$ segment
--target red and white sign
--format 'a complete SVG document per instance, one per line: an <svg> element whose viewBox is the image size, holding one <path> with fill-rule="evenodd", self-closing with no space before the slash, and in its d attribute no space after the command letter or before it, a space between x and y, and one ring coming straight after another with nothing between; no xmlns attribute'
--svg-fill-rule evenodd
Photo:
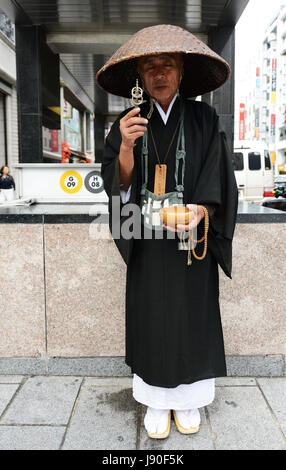
<svg viewBox="0 0 286 470"><path fill-rule="evenodd" d="M51 151L53 152L57 152L59 151L58 138L58 130L51 130Z"/></svg>
<svg viewBox="0 0 286 470"><path fill-rule="evenodd" d="M239 140L245 140L245 104L241 103L240 102L239 117Z"/></svg>

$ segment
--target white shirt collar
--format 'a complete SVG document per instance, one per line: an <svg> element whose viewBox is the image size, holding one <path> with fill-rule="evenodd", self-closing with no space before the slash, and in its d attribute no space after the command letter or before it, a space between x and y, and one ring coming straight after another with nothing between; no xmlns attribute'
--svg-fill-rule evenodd
<svg viewBox="0 0 286 470"><path fill-rule="evenodd" d="M177 97L177 95L176 93L172 100L166 114L164 111L161 107L159 103L154 99L153 100L158 110L165 125L166 125L168 118L174 103Z"/></svg>

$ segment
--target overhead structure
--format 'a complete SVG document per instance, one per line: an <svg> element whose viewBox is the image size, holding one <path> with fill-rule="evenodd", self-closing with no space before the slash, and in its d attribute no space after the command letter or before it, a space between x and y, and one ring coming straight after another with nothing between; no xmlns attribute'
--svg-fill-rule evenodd
<svg viewBox="0 0 286 470"><path fill-rule="evenodd" d="M16 25L16 45L20 108L19 109L20 128L27 130L27 107L34 111L34 123L39 132L43 119L47 122L52 117L42 111L42 99L52 107L59 106L59 76L63 74L67 77L69 72L72 80L76 80L80 86L74 96L84 106L94 106L95 120L96 159L100 162L104 140L104 129L106 118L111 112L108 98L95 84L94 78L96 73L110 55L135 32L144 27L159 24L173 24L183 27L196 35L230 64L232 73L227 83L219 89L201 98L215 106L227 134L231 146L233 141L234 86L235 26L249 0L151 0L50 0L44 2L40 0L2 0L0 7ZM32 137L29 144L21 147L21 134L20 143L22 162L30 158ZM27 76L33 80L34 86L33 92L27 92L28 85ZM40 140L34 147L34 151L39 152ZM41 69L42 77L37 73Z"/></svg>

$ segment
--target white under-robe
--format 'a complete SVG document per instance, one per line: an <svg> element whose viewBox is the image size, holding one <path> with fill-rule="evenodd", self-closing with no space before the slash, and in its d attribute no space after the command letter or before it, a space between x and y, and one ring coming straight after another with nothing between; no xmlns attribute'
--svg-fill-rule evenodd
<svg viewBox="0 0 286 470"><path fill-rule="evenodd" d="M214 400L215 392L215 379L213 378L201 380L190 384L181 384L173 388L167 388L150 385L143 381L143 379L134 373L133 376L133 396L135 400L147 406L158 409L167 409L182 410L200 408L208 405ZM163 110L159 104L154 100L156 106L165 124L166 124L171 110L176 97L176 94L166 113ZM130 197L131 185L130 185L127 191L120 189L121 197L123 203L127 203Z"/></svg>

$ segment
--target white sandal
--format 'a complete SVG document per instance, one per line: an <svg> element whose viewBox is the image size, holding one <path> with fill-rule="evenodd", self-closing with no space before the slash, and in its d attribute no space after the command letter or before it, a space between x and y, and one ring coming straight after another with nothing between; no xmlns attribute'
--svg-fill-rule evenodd
<svg viewBox="0 0 286 470"><path fill-rule="evenodd" d="M178 430L183 434L194 434L198 432L200 427L200 414L198 409L194 409L192 410L173 410L173 413L176 425Z"/></svg>
<svg viewBox="0 0 286 470"><path fill-rule="evenodd" d="M147 412L144 418L144 422L145 428L149 437L152 438L162 439L168 437L170 432L171 422L171 410L159 410L149 407L148 406ZM161 433L155 432L151 432L150 429L155 428L156 432L161 422L167 419L167 426L165 430Z"/></svg>

